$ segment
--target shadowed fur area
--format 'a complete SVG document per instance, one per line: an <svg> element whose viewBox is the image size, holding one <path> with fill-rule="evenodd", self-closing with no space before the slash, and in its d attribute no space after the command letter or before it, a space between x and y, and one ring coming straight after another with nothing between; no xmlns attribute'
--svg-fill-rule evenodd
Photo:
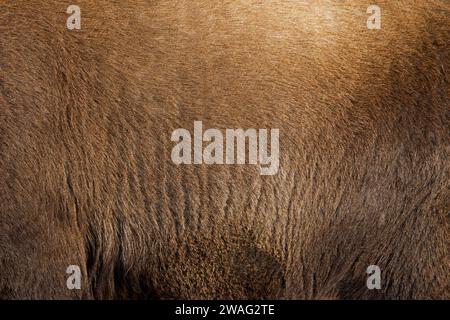
<svg viewBox="0 0 450 320"><path fill-rule="evenodd" d="M276 0L207 1L197 0L75 1L81 7L81 30L67 30L67 1L1 0L0 5L0 299L450 299L450 146L449 142L450 124L450 5L447 0L376 1L382 11L382 29L368 31L366 10L373 0L312 1ZM277 175L261 176L257 167L242 165L175 165L171 160L171 133L178 128L192 128L193 121L203 121L204 128L280 128L280 167ZM366 269L371 265L378 265L382 272L382 290L368 290ZM68 265L79 265L82 273L81 290L67 290Z"/></svg>

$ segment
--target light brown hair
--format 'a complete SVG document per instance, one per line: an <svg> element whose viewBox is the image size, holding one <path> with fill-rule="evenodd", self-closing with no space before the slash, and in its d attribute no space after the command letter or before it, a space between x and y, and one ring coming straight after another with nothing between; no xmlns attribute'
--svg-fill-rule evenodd
<svg viewBox="0 0 450 320"><path fill-rule="evenodd" d="M382 10L382 30L366 29L368 0L343 1L143 1L76 1L82 11L82 30L67 30L67 1L3 0L0 4L0 298L30 298L266 298L345 299L450 298L449 217L449 78L450 8L447 1L376 1ZM170 161L170 133L177 128L190 128L196 119L211 128L280 128L280 170L276 176L261 177L254 166L177 166ZM80 265L82 272L82 290L67 290L67 266ZM377 264L382 270L382 290L368 290L366 268Z"/></svg>

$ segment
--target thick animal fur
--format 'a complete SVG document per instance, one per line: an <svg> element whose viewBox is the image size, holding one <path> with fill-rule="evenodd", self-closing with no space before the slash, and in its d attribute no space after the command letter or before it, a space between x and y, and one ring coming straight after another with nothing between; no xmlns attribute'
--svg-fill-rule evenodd
<svg viewBox="0 0 450 320"><path fill-rule="evenodd" d="M0 297L7 299L136 298L160 298L391 299L450 299L449 84L450 6L448 0L375 1L382 9L382 30L368 30L366 9L374 0L321 1L208 1L199 0L75 1L82 9L82 30L67 30L67 1L5 0L0 2ZM280 128L280 170L276 176L260 176L256 166L176 166L171 160L171 132L178 128L192 128L194 120L201 120L207 128ZM66 267L79 264L83 275L82 290L66 289ZM367 290L367 266L378 265L382 271L382 290Z"/></svg>

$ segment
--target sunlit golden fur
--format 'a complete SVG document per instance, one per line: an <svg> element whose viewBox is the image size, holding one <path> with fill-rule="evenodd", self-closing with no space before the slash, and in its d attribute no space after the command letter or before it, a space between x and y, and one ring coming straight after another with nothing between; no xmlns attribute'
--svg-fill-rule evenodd
<svg viewBox="0 0 450 320"><path fill-rule="evenodd" d="M66 27L68 1L4 0L0 2L0 297L5 299L140 298L252 298L347 299L450 298L449 86L450 72L450 6L448 0L392 1L204 0L75 1L82 11L82 29L69 31ZM209 128L280 128L280 170L276 176L261 176L256 166L175 166L170 159L172 130L191 127L197 119ZM81 290L66 289L66 267L79 264L83 273ZM382 10L382 30L367 30L367 9L374 1ZM366 268L377 264L382 270L382 290L368 290Z"/></svg>

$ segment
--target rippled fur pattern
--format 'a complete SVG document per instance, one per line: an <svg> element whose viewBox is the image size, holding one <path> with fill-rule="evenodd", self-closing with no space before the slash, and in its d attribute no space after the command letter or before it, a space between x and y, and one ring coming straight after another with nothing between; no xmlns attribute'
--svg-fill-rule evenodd
<svg viewBox="0 0 450 320"><path fill-rule="evenodd" d="M0 1L0 297L6 299L205 299L228 298L287 299L450 299L449 85L450 73L450 3L444 0L394 1L203 0L74 1L81 7L82 29L69 31L66 27L68 1L4 0ZM171 132L178 128L191 128L196 119L209 128L280 128L280 170L276 176L260 176L256 166L177 166L171 162ZM66 289L66 267L79 264L82 271L82 290ZM382 30L367 30L367 7L375 2L382 10ZM367 266L378 265L382 272L382 290L367 290Z"/></svg>

